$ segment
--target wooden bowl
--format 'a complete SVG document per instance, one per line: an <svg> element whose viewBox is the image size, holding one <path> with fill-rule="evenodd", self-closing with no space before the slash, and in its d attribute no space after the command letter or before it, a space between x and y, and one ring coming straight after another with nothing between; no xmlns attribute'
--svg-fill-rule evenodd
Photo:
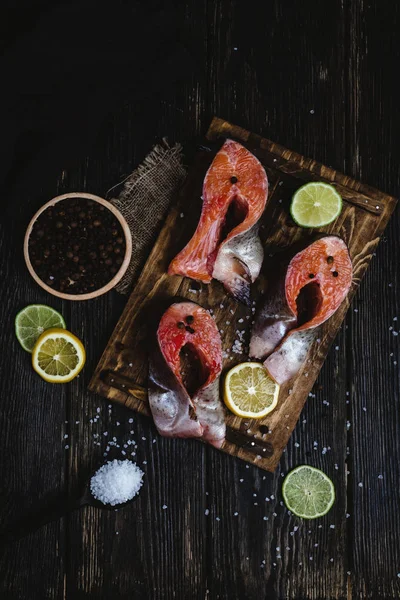
<svg viewBox="0 0 400 600"><path fill-rule="evenodd" d="M120 212L111 203L104 199L95 195L87 193L74 192L58 196L52 199L42 206L36 213L31 220L26 231L24 242L24 256L27 267L35 282L52 295L68 300L76 301L93 299L109 291L121 280L127 269L131 260L132 248L132 241L130 229L125 219ZM92 292L83 294L68 294L53 289L40 279L33 268L29 255L29 238L34 224L38 217L48 208L67 198L85 198L101 204L111 211L118 220L122 228L125 237L126 247L124 258L122 263L118 271L110 281L104 286Z"/></svg>

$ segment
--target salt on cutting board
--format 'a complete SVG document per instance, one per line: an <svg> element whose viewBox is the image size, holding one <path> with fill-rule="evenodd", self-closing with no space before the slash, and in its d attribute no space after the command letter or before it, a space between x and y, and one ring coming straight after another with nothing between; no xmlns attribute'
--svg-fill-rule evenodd
<svg viewBox="0 0 400 600"><path fill-rule="evenodd" d="M269 183L269 199L267 207L260 221L260 234L266 253L262 272L272 268L281 252L299 242L310 243L313 231L299 228L290 217L289 208L293 193L303 184L312 181L324 181L335 186L343 199L343 210L334 222L319 229L319 234L340 236L347 245L353 265L353 278L349 293L335 314L322 325L318 336L311 345L304 363L294 379L281 386L277 408L263 420L243 419L227 412L226 421L226 440L220 449L270 471L274 471L346 312L396 204L396 199L245 130L215 117L207 134L211 151L200 151L175 204L171 210L133 292L101 358L89 386L91 390L146 415L150 414L147 397L148 343L154 334L153 323L158 322L162 314L175 297L196 302L212 312L220 331L223 345L223 371L247 359L246 347L249 341L251 322L256 311L256 303L264 296L263 277L255 285L254 296L248 308L228 296L220 282L214 280L207 284L194 282L180 276L167 276L168 265L189 240L197 224L201 208L202 186L205 174L215 155L226 138L237 140L255 155L266 171Z"/></svg>

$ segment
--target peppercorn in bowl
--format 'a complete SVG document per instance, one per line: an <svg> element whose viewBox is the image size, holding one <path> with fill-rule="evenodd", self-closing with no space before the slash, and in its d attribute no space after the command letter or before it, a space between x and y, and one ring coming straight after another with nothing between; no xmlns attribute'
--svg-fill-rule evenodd
<svg viewBox="0 0 400 600"><path fill-rule="evenodd" d="M120 281L129 266L132 250L132 243L130 230L123 216L112 204L102 198L91 194L75 192L62 195L52 199L39 209L30 222L25 235L24 246L24 256L29 272L39 285L53 295L70 300L85 300L97 297L109 291Z"/></svg>

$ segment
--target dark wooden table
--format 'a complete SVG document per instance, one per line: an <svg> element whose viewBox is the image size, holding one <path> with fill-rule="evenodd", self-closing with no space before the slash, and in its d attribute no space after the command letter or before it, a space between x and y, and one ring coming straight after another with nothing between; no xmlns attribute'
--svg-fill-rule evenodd
<svg viewBox="0 0 400 600"><path fill-rule="evenodd" d="M115 436L122 449L126 439L134 438L138 444L136 459L146 473L146 485L136 503L117 513L88 508L45 527L2 552L0 563L0 597L5 600L92 599L323 599L400 598L400 483L399 310L400 217L397 209L339 335L274 476L195 442L159 438L149 421L87 392L88 381L126 301L114 292L88 303L61 302L40 290L29 277L22 258L22 234L32 214L49 197L76 189L102 195L131 171L160 137L189 144L204 134L214 113L399 197L400 115L396 91L400 58L400 7L393 1L268 2L268 11L262 12L250 2L187 0L181 7L187 33L200 39L198 70L188 80L147 99L124 102L104 124L96 154L44 181L41 193L26 193L1 231L2 300L0 310L2 334L0 396L1 525L3 529L20 516L77 493L91 470L102 462L107 440ZM42 382L31 370L29 356L20 349L12 327L16 312L28 303L49 303L63 313L70 329L85 341L89 359L81 378L59 388ZM323 469L336 482L337 502L327 517L308 523L288 515L281 501L281 479L289 469L304 462Z"/></svg>

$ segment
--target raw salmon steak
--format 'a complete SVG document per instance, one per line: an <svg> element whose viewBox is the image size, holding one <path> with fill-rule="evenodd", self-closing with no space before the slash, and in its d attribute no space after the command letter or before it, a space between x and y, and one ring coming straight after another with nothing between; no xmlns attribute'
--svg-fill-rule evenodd
<svg viewBox="0 0 400 600"><path fill-rule="evenodd" d="M288 265L284 279L279 278L274 288L266 296L264 303L257 312L252 332L250 346L250 355L255 358L262 359L270 375L279 383L284 383L296 374L304 362L310 347L316 336L316 328L327 320L334 314L348 294L352 281L352 264L345 241L336 236L324 236L309 245L293 257Z"/></svg>
<svg viewBox="0 0 400 600"><path fill-rule="evenodd" d="M216 155L205 177L203 187L203 206L197 229L185 248L171 261L168 274L178 274L208 283L214 278L222 282L227 291L237 299L247 304L250 302L250 285L258 277L263 259L263 249L258 234L258 222L265 208L268 192L268 182L265 170L256 157L240 144L228 138Z"/></svg>
<svg viewBox="0 0 400 600"><path fill-rule="evenodd" d="M222 445L225 438L225 416L223 407L219 397L219 381L222 365L222 352L220 335L214 320L206 310L191 301L172 304L162 317L158 327L156 347L150 357L149 374L149 403L156 427L161 435L169 437L190 437L201 438L218 448Z"/></svg>

